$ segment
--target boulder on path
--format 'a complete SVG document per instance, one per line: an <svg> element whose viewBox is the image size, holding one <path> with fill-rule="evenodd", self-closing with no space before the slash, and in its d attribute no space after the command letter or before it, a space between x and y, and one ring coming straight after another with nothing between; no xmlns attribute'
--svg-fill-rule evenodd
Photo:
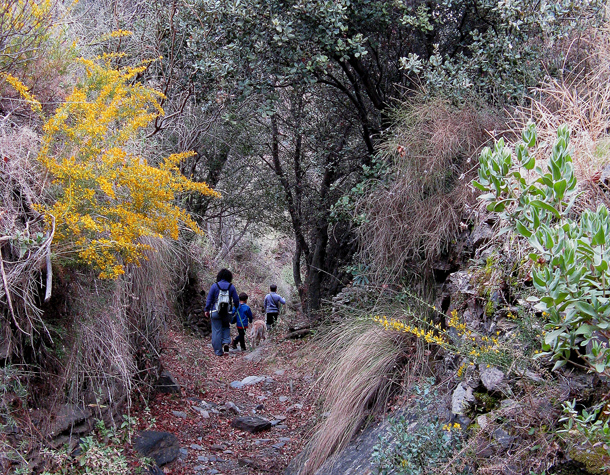
<svg viewBox="0 0 610 475"><path fill-rule="evenodd" d="M169 372L164 370L161 374L157 382L156 387L157 391L161 393L181 393L180 386L174 378Z"/></svg>
<svg viewBox="0 0 610 475"><path fill-rule="evenodd" d="M266 467L261 463L254 460L250 458L245 457L243 458L239 458L238 461L238 465L244 467L249 467L254 469L260 472L260 471L265 472L269 472L271 471L270 467Z"/></svg>
<svg viewBox="0 0 610 475"><path fill-rule="evenodd" d="M231 423L232 427L252 433L255 433L270 429L272 425L270 421L259 417L253 416L247 416L234 419Z"/></svg>
<svg viewBox="0 0 610 475"><path fill-rule="evenodd" d="M165 473L163 470L156 465L152 465L148 467L148 468L144 473L147 475L164 475Z"/></svg>
<svg viewBox="0 0 610 475"><path fill-rule="evenodd" d="M135 440L134 445L136 451L146 457L152 458L159 467L173 461L180 455L180 447L178 439L174 434L167 432L151 431L147 430L141 432Z"/></svg>

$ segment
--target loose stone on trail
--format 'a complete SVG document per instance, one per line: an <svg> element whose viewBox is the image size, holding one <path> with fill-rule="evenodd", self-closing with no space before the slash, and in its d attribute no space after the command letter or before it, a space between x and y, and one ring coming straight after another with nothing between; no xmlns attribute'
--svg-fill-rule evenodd
<svg viewBox="0 0 610 475"><path fill-rule="evenodd" d="M231 423L232 427L252 433L255 433L270 429L272 425L270 421L256 416L244 416L246 417L235 418Z"/></svg>
<svg viewBox="0 0 610 475"><path fill-rule="evenodd" d="M157 391L161 393L181 393L180 386L171 374L167 371L163 371L160 376L157 382L156 387Z"/></svg>
<svg viewBox="0 0 610 475"><path fill-rule="evenodd" d="M253 385L266 380L268 378L265 376L249 376L240 381L234 381L230 383L230 387L237 389L241 388L245 386Z"/></svg>
<svg viewBox="0 0 610 475"><path fill-rule="evenodd" d="M137 437L134 444L136 451L146 457L152 458L159 467L175 460L180 455L180 446L177 437L173 434L168 432L148 431L143 431Z"/></svg>

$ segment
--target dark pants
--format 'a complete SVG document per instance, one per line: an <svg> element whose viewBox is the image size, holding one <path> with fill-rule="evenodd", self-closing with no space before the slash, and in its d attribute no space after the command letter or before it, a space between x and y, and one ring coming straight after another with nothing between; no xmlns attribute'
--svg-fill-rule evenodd
<svg viewBox="0 0 610 475"><path fill-rule="evenodd" d="M246 329L242 328L237 328L238 334L238 336L233 340L232 345L234 349L239 341L240 346L242 350L246 350L245 337L245 335Z"/></svg>
<svg viewBox="0 0 610 475"><path fill-rule="evenodd" d="M272 327L276 322L278 315L278 313L267 313L266 316L266 323L268 327Z"/></svg>

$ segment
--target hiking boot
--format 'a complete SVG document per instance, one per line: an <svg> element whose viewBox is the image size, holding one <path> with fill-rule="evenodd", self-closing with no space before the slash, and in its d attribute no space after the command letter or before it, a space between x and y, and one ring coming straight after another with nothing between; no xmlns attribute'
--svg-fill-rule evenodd
<svg viewBox="0 0 610 475"><path fill-rule="evenodd" d="M231 347L232 348L230 349L237 350L237 348L236 344L232 344Z"/></svg>
<svg viewBox="0 0 610 475"><path fill-rule="evenodd" d="M230 345L226 344L224 346L224 352L227 353L229 352L229 346Z"/></svg>

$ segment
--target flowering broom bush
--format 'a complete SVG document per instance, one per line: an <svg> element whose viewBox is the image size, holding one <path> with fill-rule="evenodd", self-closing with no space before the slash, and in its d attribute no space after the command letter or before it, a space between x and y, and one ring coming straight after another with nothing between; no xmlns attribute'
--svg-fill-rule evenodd
<svg viewBox="0 0 610 475"><path fill-rule="evenodd" d="M140 240L145 236L178 238L180 222L198 233L198 227L188 214L175 204L176 195L185 192L198 192L205 195L218 196L207 184L193 182L181 175L177 164L192 152L171 155L157 167L149 165L145 159L129 152L129 144L153 119L164 112L157 101L163 94L134 81L147 65L117 69L110 66L111 56L94 61L81 59L85 72L84 77L45 124L39 159L52 176L53 192L56 199L52 204L38 210L48 218L49 223L55 221L55 240L66 245L70 255L76 254L79 261L99 269L101 278L114 278L124 272L124 264L138 262L149 247Z"/></svg>

